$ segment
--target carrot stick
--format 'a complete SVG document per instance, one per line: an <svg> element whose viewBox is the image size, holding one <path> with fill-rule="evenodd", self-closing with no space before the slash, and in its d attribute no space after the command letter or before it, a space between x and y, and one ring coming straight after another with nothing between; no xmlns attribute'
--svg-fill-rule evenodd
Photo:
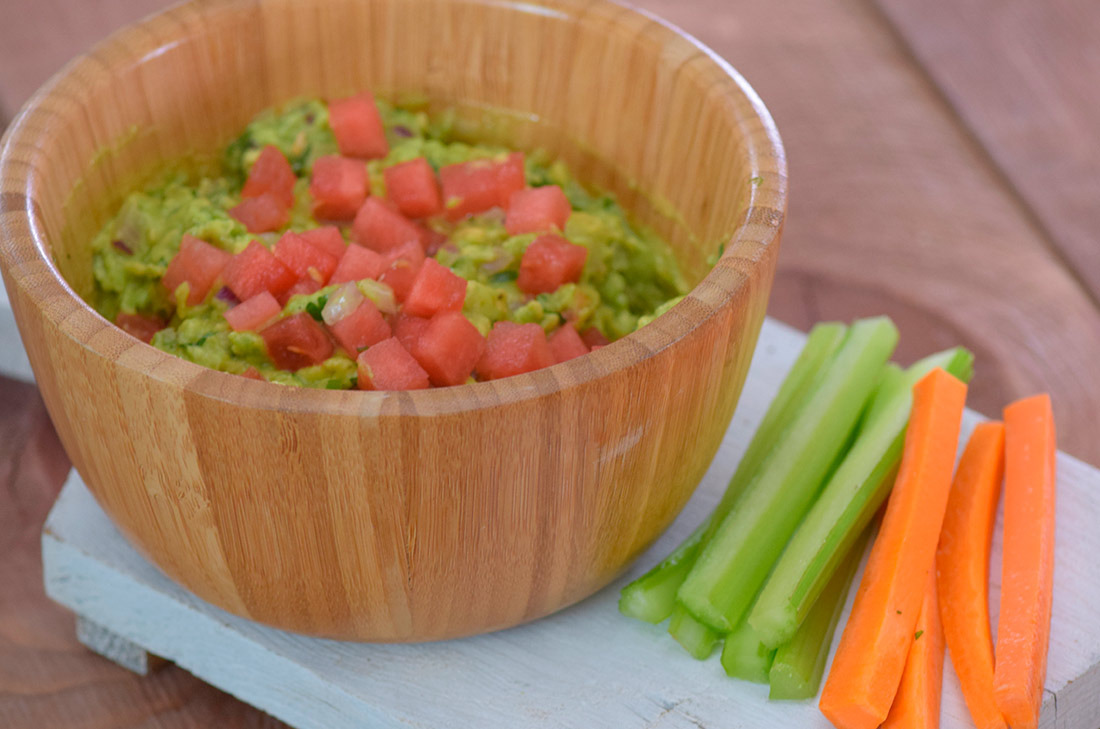
<svg viewBox="0 0 1100 729"><path fill-rule="evenodd" d="M946 641L971 716L978 729L1008 729L1005 721L994 700L994 656L988 605L988 584L991 543L1004 468L1005 426L999 422L985 422L975 427L959 463L948 501L937 554L938 585L941 614Z"/></svg>
<svg viewBox="0 0 1100 729"><path fill-rule="evenodd" d="M939 729L944 653L944 638L937 595L936 575L933 569L929 575L924 597L899 687L886 721L882 725L882 729Z"/></svg>
<svg viewBox="0 0 1100 729"><path fill-rule="evenodd" d="M1015 402L1004 409L1006 429L1005 509L1001 594L994 678L994 694L997 706L1012 729L1029 729L1037 726L1045 677L1050 626L1054 564L1055 494L1055 428L1049 395L1043 394Z"/></svg>
<svg viewBox="0 0 1100 729"><path fill-rule="evenodd" d="M935 552L946 506L967 386L938 367L919 381L914 388L913 404L899 473L832 666L819 703L820 710L839 729L875 729L886 719L901 679L929 575L934 566Z"/></svg>

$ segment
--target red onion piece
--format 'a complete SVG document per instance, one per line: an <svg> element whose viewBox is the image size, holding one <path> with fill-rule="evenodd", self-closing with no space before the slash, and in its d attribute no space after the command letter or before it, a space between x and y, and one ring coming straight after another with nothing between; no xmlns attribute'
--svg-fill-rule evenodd
<svg viewBox="0 0 1100 729"><path fill-rule="evenodd" d="M231 307L241 303L238 298L229 287L223 287L215 294L215 298L219 300L228 303Z"/></svg>

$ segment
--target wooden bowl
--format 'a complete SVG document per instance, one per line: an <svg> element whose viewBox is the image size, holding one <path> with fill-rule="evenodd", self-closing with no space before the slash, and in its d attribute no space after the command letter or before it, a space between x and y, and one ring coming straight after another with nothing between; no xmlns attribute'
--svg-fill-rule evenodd
<svg viewBox="0 0 1100 729"><path fill-rule="evenodd" d="M479 633L535 619L583 598L609 582L664 530L688 499L714 455L736 405L765 312L786 208L786 166L779 136L761 100L730 66L694 40L657 19L599 0L209 0L182 5L119 32L66 67L31 100L4 136L0 166L0 265L42 395L69 456L99 502L131 542L173 580L232 613L288 630L343 639L414 642ZM80 298L92 290L90 238L126 195L165 162L223 146L260 110L300 95L342 96L365 88L390 97L417 92L476 121L485 108L514 110L492 125L492 137L520 148L545 147L568 162L581 179L612 190L635 215L669 239L694 287L684 301L643 329L592 354L551 368L499 381L417 392L338 392L287 388L208 370L145 345L103 319ZM724 251L709 273L706 259Z"/></svg>

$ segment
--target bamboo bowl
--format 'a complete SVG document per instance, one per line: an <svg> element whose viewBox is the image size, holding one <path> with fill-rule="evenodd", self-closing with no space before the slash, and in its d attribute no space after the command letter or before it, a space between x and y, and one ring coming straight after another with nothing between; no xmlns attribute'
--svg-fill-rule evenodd
<svg viewBox="0 0 1100 729"><path fill-rule="evenodd" d="M166 574L206 600L236 614L284 629L334 638L380 641L416 641L476 634L538 618L587 596L617 576L676 516L703 475L732 416L764 316L786 207L786 166L778 133L758 97L731 67L691 38L654 18L599 0L212 0L187 3L119 32L65 68L29 102L4 137L0 162L0 265L37 381L62 443L88 486L127 538ZM491 137L522 149L544 147L567 161L581 179L613 191L636 216L670 240L694 288L684 301L647 327L593 354L538 372L493 382L405 394L297 390L211 371L140 343L103 319L81 299L92 290L90 238L133 188L168 160L224 146L259 110L301 95L337 96L365 88L387 96L417 92L474 120L486 108L515 110L492 127ZM710 272L705 260L724 251Z"/></svg>

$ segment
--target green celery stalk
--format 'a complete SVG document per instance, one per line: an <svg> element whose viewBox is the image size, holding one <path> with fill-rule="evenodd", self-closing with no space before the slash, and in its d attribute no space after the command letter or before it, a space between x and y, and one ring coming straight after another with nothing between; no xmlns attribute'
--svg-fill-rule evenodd
<svg viewBox="0 0 1100 729"><path fill-rule="evenodd" d="M808 699L817 695L833 637L853 579L872 529L867 528L852 546L797 631L788 642L778 648L769 672L769 699Z"/></svg>
<svg viewBox="0 0 1100 729"><path fill-rule="evenodd" d="M735 630L726 636L721 657L721 663L728 676L758 683L768 683L770 670L777 650L765 646L752 628L745 622L741 622Z"/></svg>
<svg viewBox="0 0 1100 729"><path fill-rule="evenodd" d="M668 631L687 652L698 660L703 660L709 657L717 643L721 639L721 635L709 627L693 618L687 610L677 604L674 608L669 623Z"/></svg>
<svg viewBox="0 0 1100 729"><path fill-rule="evenodd" d="M903 372L892 365L881 383L862 423L856 440L791 538L750 613L748 621L768 646L776 647L790 640L811 609L852 544L870 521L890 491L901 459L912 400L912 387L928 372L938 366L965 381L972 375L973 355L963 348L954 348L925 358Z"/></svg>
<svg viewBox="0 0 1100 729"><path fill-rule="evenodd" d="M676 602L676 593L694 564L702 545L708 540L756 472L767 454L790 423L814 384L824 364L835 351L848 328L840 323L821 323L810 331L803 348L761 421L720 502L703 523L662 562L623 588L619 603L619 610L627 616L656 624L671 616Z"/></svg>
<svg viewBox="0 0 1100 729"><path fill-rule="evenodd" d="M741 620L790 538L816 496L831 466L837 461L898 340L898 330L888 318L882 317L855 321L829 362L822 378L779 441L764 459L758 472L708 542L676 595L694 617L722 632L730 632Z"/></svg>

